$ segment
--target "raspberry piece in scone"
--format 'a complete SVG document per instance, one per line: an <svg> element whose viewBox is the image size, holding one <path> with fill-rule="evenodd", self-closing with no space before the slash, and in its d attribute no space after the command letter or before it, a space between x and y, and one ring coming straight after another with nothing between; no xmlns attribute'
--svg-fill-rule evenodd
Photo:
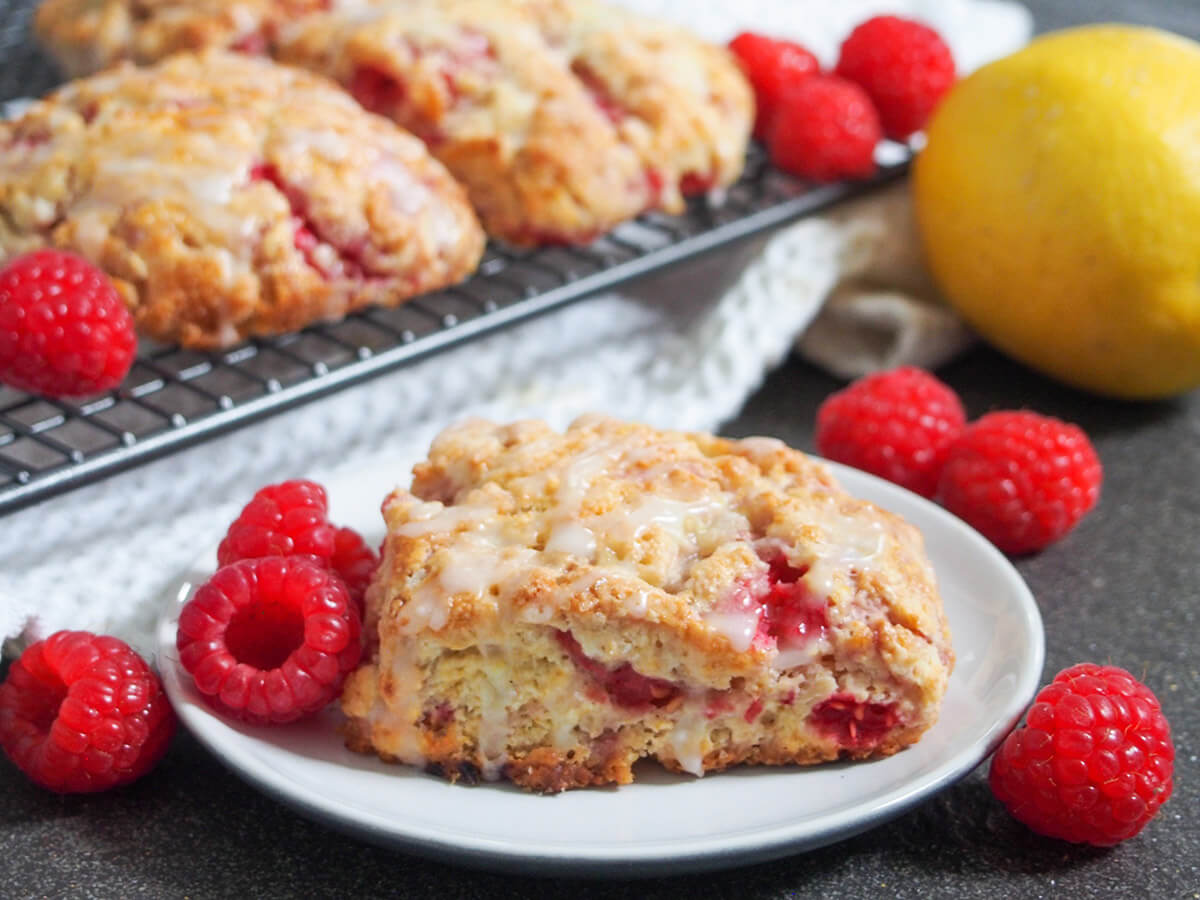
<svg viewBox="0 0 1200 900"><path fill-rule="evenodd" d="M396 490L383 505L388 531L379 568L367 596L371 655L347 682L342 701L350 747L461 779L505 778L537 792L630 782L637 759L654 758L669 768L698 775L741 763L784 764L887 755L914 743L935 721L953 661L946 621L918 532L899 518L844 493L821 464L769 438L734 440L664 431L602 418L584 418L560 434L535 421L502 426L474 420L444 431L415 471L411 491Z"/></svg>

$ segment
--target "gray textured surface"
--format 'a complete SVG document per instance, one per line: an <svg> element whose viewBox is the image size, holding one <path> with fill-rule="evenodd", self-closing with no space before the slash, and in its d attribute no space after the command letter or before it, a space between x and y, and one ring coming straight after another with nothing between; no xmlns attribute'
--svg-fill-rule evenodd
<svg viewBox="0 0 1200 900"><path fill-rule="evenodd" d="M1079 422L1093 437L1107 471L1102 505L1070 538L1040 555L1017 563L1041 604L1047 632L1047 675L1083 659L1120 664L1142 676L1159 694L1173 727L1178 755L1175 796L1142 835L1112 850L1096 850L1040 839L1013 822L990 796L982 768L909 814L872 831L822 850L727 872L635 882L569 882L478 873L373 847L309 822L246 786L183 733L155 773L124 791L88 798L58 798L34 788L5 761L0 759L0 897L298 897L386 896L453 898L729 897L740 898L829 897L1200 897L1200 667L1194 651L1200 591L1200 391L1171 403L1139 405L1102 401L1060 387L981 348L939 373L962 394L970 415L1022 405ZM810 450L815 406L839 384L799 362L790 362L773 375L727 430L730 434L770 433ZM1043 28L1102 18L1154 22L1200 37L1200 5L1192 3L1044 2L1031 3Z"/></svg>

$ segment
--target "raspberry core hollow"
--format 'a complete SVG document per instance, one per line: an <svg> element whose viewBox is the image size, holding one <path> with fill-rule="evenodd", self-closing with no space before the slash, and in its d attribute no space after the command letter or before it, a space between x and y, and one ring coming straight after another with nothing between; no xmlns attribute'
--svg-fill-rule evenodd
<svg viewBox="0 0 1200 900"><path fill-rule="evenodd" d="M536 421L500 426L474 419L445 431L415 470L412 489L394 491L382 505L388 530L380 567L367 595L368 660L348 679L343 698L349 747L465 781L507 779L537 792L631 781L635 762L650 757L672 770L698 775L741 763L786 764L889 755L916 741L935 721L953 661L949 632L920 533L901 519L842 491L823 465L771 438L728 440L585 416L561 434Z"/></svg>

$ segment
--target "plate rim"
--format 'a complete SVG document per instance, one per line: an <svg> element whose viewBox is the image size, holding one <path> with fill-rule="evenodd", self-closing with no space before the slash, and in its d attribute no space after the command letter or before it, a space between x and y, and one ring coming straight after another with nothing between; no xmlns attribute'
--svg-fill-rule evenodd
<svg viewBox="0 0 1200 900"><path fill-rule="evenodd" d="M969 774L996 749L1017 722L1038 690L1045 661L1045 630L1036 598L1012 561L973 528L933 502L869 473L821 459L850 494L868 487L872 501L887 507L890 498L918 508L956 531L1008 575L1015 616L1031 639L1014 689L989 726L964 748L910 784L888 791L882 797L817 817L730 836L717 834L685 839L686 849L676 850L658 843L619 846L594 844L548 851L478 835L441 836L419 825L379 821L380 816L338 805L334 798L298 790L254 754L230 753L221 730L255 742L263 739L237 731L214 710L186 695L195 691L184 685L173 642L178 611L194 582L188 576L200 567L192 566L171 580L155 626L155 644L164 685L179 719L192 736L235 775L289 808L344 833L388 848L403 850L443 862L452 861L474 868L530 875L572 875L592 877L636 877L706 871L761 862L826 846L883 824L909 810ZM395 473L395 465L379 467Z"/></svg>

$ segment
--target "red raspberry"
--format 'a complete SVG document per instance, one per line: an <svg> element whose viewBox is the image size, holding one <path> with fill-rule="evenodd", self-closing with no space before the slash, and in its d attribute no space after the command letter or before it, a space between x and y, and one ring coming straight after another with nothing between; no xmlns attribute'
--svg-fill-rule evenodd
<svg viewBox="0 0 1200 900"><path fill-rule="evenodd" d="M234 717L256 724L288 722L316 712L339 695L346 676L359 663L361 622L342 580L311 557L293 556L243 560L221 568L194 594L181 611L177 635L181 663L192 676L198 690L217 706Z"/></svg>
<svg viewBox="0 0 1200 900"><path fill-rule="evenodd" d="M342 527L335 531L334 550L329 562L332 568L343 580L361 615L364 595L378 565L378 557L357 532L350 528Z"/></svg>
<svg viewBox="0 0 1200 900"><path fill-rule="evenodd" d="M6 680L0 686L0 746L21 770L38 784L60 793L96 792L132 782L149 772L165 753L175 728L175 717L158 677L135 651L119 639L82 632L61 631L28 647L11 667Z"/></svg>
<svg viewBox="0 0 1200 900"><path fill-rule="evenodd" d="M923 128L939 100L955 81L955 66L951 51L936 31L920 23L892 16L878 16L857 26L842 45L835 72L863 87L876 105L886 136L902 141Z"/></svg>
<svg viewBox="0 0 1200 900"><path fill-rule="evenodd" d="M768 152L773 163L787 172L817 181L827 181L870 176L876 169L874 151L882 135L878 116L869 98L856 84L834 76L811 76L789 90L775 113L768 138Z"/></svg>
<svg viewBox="0 0 1200 900"><path fill-rule="evenodd" d="M335 552L335 529L327 520L328 503L325 488L311 481L295 480L264 487L258 491L232 524L218 548L218 563L223 566L241 559L294 554L309 554L327 563Z"/></svg>
<svg viewBox="0 0 1200 900"><path fill-rule="evenodd" d="M0 381L24 391L55 397L81 396L117 388L130 369L136 352L136 337L132 317L108 276L84 260L61 251L46 249L15 258L0 273Z"/></svg>
<svg viewBox="0 0 1200 900"><path fill-rule="evenodd" d="M953 390L929 373L915 367L902 367L894 370L869 375L830 395L821 405L817 412L816 442L819 453L827 458L870 472L927 497L935 495L941 470L951 443L964 431L965 415L961 402Z"/></svg>
<svg viewBox="0 0 1200 900"><path fill-rule="evenodd" d="M779 40L755 33L742 32L729 43L729 48L739 60L753 88L756 104L756 117L754 125L754 137L766 140L775 114L785 93L795 84L820 71L820 65L816 57L801 45L791 41Z"/></svg>
<svg viewBox="0 0 1200 900"><path fill-rule="evenodd" d="M969 426L949 449L939 483L939 497L945 507L977 529L1001 550L1013 554L1037 551L1066 535L1098 501L1102 478L1102 466L1087 435L1077 426L1028 411L1002 411L987 414Z"/></svg>
<svg viewBox="0 0 1200 900"><path fill-rule="evenodd" d="M1174 751L1168 723L1153 692L1122 668L1084 663L1063 670L1036 697L1023 725L1010 734L992 760L989 779L993 792L1016 818L1041 835L1107 847L1138 834L1172 793Z"/></svg>

